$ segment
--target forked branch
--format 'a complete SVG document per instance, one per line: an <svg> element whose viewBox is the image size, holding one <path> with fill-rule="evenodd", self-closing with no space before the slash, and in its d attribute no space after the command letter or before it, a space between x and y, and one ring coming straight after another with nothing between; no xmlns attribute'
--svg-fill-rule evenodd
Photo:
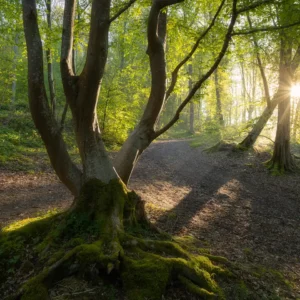
<svg viewBox="0 0 300 300"><path fill-rule="evenodd" d="M174 89L177 82L178 76L178 74L183 65L185 65L193 55L199 46L200 43L205 37L212 28L214 26L215 22L223 7L226 0L222 0L222 1L217 11L208 27L204 30L195 43L192 49L191 50L182 61L178 64L174 70L173 69L171 83L166 93L165 102L169 98Z"/></svg>
<svg viewBox="0 0 300 300"><path fill-rule="evenodd" d="M237 4L237 0L233 0L232 13L231 20L227 30L226 36L225 36L222 48L219 54L211 68L196 82L185 99L177 109L174 116L164 127L159 130L155 132L155 138L156 138L165 132L176 123L179 118L181 112L191 100L197 91L201 88L202 84L206 81L217 68L223 58L224 57L229 46L233 29L238 16L237 7L236 9Z"/></svg>
<svg viewBox="0 0 300 300"><path fill-rule="evenodd" d="M62 79L65 91L69 94L69 85L70 77L74 75L73 73L72 62L73 35L74 31L75 12L76 6L76 0L66 0L65 3L63 22L62 40L61 53L61 63L60 61Z"/></svg>
<svg viewBox="0 0 300 300"><path fill-rule="evenodd" d="M123 5L125 6L121 8L115 15L111 17L109 21L110 23L114 21L123 13L133 5L137 0L131 0L125 5Z"/></svg>
<svg viewBox="0 0 300 300"><path fill-rule="evenodd" d="M253 28L249 30L244 30L236 31L232 33L232 36L244 35L248 35L260 32L264 32L280 30L285 29L296 26L300 24L300 19L299 21L284 25L280 26L270 26L259 28Z"/></svg>
<svg viewBox="0 0 300 300"><path fill-rule="evenodd" d="M240 14L254 9L258 7L266 4L270 4L276 2L273 0L264 0L260 1L256 1L250 5L237 9L237 13Z"/></svg>
<svg viewBox="0 0 300 300"><path fill-rule="evenodd" d="M271 100L268 82L266 76L265 72L260 55L258 51L259 50L259 46L256 38L254 34L253 36L253 42L256 52L256 56L258 64L259 69L261 74L262 79L264 88L265 96L268 108L271 108ZM249 14L247 11L247 18L249 25L250 29L252 29L253 28L251 19Z"/></svg>
<svg viewBox="0 0 300 300"><path fill-rule="evenodd" d="M24 29L28 56L28 86L30 110L36 127L40 134L46 147L51 163L59 178L69 189L74 195L78 195L81 184L82 173L71 160L60 132L59 127L51 112L47 99L44 80L43 61L43 52L42 43L39 31L36 4L36 0L22 0L23 16Z"/></svg>

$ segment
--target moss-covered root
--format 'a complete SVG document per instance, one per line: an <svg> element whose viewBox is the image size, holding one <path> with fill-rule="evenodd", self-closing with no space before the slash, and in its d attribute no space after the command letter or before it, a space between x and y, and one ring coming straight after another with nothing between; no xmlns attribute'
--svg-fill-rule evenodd
<svg viewBox="0 0 300 300"><path fill-rule="evenodd" d="M52 286L55 282L69 276L76 274L89 278L98 274L109 275L114 269L114 274L120 274L123 284L125 294L129 300L160 300L170 282L179 282L191 292L207 299L213 298L224 299L223 293L214 278L215 275L230 275L227 271L220 267L213 264L210 259L206 256L191 253L184 249L176 242L171 241L149 240L133 237L124 233L119 235L119 241L114 241L112 245L107 245L108 242L99 240L91 244L82 244L75 247L69 251L59 260L47 268L24 284L17 299L33 300L48 299L48 288Z"/></svg>
<svg viewBox="0 0 300 300"><path fill-rule="evenodd" d="M297 167L294 161L293 161L287 166L283 165L285 164L280 164L276 162L273 161L273 159L266 161L264 164L271 173L271 174L275 176L279 176L283 175L288 172L295 172L297 169Z"/></svg>
<svg viewBox="0 0 300 300"><path fill-rule="evenodd" d="M223 299L224 295L221 289L213 278L214 275L228 275L226 271L219 267L212 264L209 258L204 256L194 255L185 250L175 242L167 241L150 241L132 238L127 238L124 244L125 254L123 258L121 275L127 297L131 300L142 300L146 299L153 300L161 299L161 297L165 292L166 287L173 281L178 281L191 292L207 299L214 298Z"/></svg>
<svg viewBox="0 0 300 300"><path fill-rule="evenodd" d="M238 144L234 143L226 142L228 141L221 140L215 145L204 150L204 151L208 153L212 153L220 151L230 151L234 152L235 151L239 151L246 150Z"/></svg>
<svg viewBox="0 0 300 300"><path fill-rule="evenodd" d="M120 263L120 258L123 252L121 245L117 240L112 240L110 244L107 243L107 239L103 240L99 240L91 244L81 244L70 250L60 259L53 264L49 268L44 268L42 272L25 283L21 289L16 299L29 300L41 300L48 299L48 289L56 282L64 278L78 273L81 276L89 278L101 272L104 274L109 274L114 270L119 271ZM50 257L48 261L52 261L52 257Z"/></svg>

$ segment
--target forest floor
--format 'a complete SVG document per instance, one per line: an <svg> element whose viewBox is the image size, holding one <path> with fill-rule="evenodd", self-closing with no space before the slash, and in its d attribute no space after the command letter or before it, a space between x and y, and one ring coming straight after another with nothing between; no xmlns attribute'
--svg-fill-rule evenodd
<svg viewBox="0 0 300 300"><path fill-rule="evenodd" d="M188 140L168 140L156 142L145 151L134 172L130 185L147 203L147 209L151 221L167 232L176 235L192 235L200 240L202 246L210 249L213 254L222 255L235 262L246 263L249 268L254 267L264 276L268 276L269 269L292 282L289 295L283 299L300 299L300 174L288 174L284 176L271 176L262 163L269 158L268 154L255 152L243 153L234 153L222 152L207 154L200 148L191 148ZM17 220L36 216L52 209L65 209L72 203L72 196L58 180L49 167L43 171L31 174L0 169L0 224L5 225ZM261 286L257 282L257 290Z"/></svg>

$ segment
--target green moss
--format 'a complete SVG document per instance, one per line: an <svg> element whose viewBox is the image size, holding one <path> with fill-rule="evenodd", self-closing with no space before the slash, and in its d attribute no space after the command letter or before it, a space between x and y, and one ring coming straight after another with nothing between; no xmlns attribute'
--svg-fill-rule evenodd
<svg viewBox="0 0 300 300"><path fill-rule="evenodd" d="M161 298L165 291L167 285L170 279L170 264L165 260L158 256L143 253L143 257L131 258L126 255L123 263L124 267L122 271L121 275L125 290L126 295L129 300L156 300Z"/></svg>
<svg viewBox="0 0 300 300"><path fill-rule="evenodd" d="M66 243L66 247L75 247L84 243L86 242L81 238L74 238L70 240Z"/></svg>
<svg viewBox="0 0 300 300"><path fill-rule="evenodd" d="M266 161L264 164L270 171L273 176L280 176L284 174L285 172L284 167L280 166L277 162L273 162L272 158L271 160Z"/></svg>
<svg viewBox="0 0 300 300"><path fill-rule="evenodd" d="M207 290L203 288L201 288L197 285L195 285L192 281L188 279L183 276L179 276L179 279L184 286L192 293L200 296L204 298L205 299L213 299L217 298L217 295L214 293L210 292Z"/></svg>
<svg viewBox="0 0 300 300"><path fill-rule="evenodd" d="M40 274L30 279L29 281L24 284L23 289L24 292L22 296L21 300L45 300L49 299L48 290L44 284L43 283L44 280L47 275L48 271L49 270L45 269Z"/></svg>
<svg viewBox="0 0 300 300"><path fill-rule="evenodd" d="M235 145L235 150L242 151L247 151L252 147L247 147L240 143L239 143Z"/></svg>
<svg viewBox="0 0 300 300"><path fill-rule="evenodd" d="M197 288L198 294L202 293L206 290L208 294L215 294L219 297L223 296L222 291L216 282L213 278L214 274L223 275L230 273L218 266L213 265L210 259L205 256L195 255L183 249L178 243L170 241L151 240L147 240L129 237L126 243L124 241L125 253L125 258L129 256L131 260L128 260L127 266L128 272L122 275L122 279L129 275L129 271L136 269L129 281L134 282L136 276L138 279L139 284L134 287L134 283L129 284L129 289L132 299L139 293L145 296L149 292L151 298L151 293L145 288L150 284L146 283L154 278L158 278L156 287L151 287L152 290L156 289L156 297L152 299L159 299L158 294L162 295L167 283L172 279L176 279L180 275L192 281ZM145 272L145 278L141 267L151 270ZM163 279L168 278L168 280L160 280L161 276L157 274L161 274ZM127 286L128 282L124 284Z"/></svg>
<svg viewBox="0 0 300 300"><path fill-rule="evenodd" d="M62 249L61 249L57 251L53 254L52 255L49 260L48 259L47 265L51 265L58 261L59 260L65 255L65 251Z"/></svg>
<svg viewBox="0 0 300 300"><path fill-rule="evenodd" d="M40 240L43 236L47 229L51 228L52 224L54 223L58 215L58 213L50 212L45 215L35 218L18 221L4 228L0 236L0 283L4 281L7 276L10 275L16 271L20 265L26 254L26 245L30 245L30 248L34 248L34 247Z"/></svg>
<svg viewBox="0 0 300 300"><path fill-rule="evenodd" d="M90 244L84 244L77 247L74 249L77 249L77 253L76 255L79 261L83 264L98 263L102 261L103 257L103 255L101 249L101 244L99 241L98 243Z"/></svg>
<svg viewBox="0 0 300 300"><path fill-rule="evenodd" d="M44 231L48 230L51 225L59 215L60 214L55 211L49 211L44 215L33 218L29 218L17 221L7 226L2 229L2 232L14 235L21 235L26 237L30 237L30 236L39 234Z"/></svg>

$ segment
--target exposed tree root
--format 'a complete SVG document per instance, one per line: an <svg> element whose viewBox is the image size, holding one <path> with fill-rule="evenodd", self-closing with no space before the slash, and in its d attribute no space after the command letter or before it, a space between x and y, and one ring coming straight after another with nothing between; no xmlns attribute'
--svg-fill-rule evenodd
<svg viewBox="0 0 300 300"><path fill-rule="evenodd" d="M264 163L267 168L271 173L272 175L277 176L283 175L284 173L289 172L294 172L298 170L298 168L294 158L291 154L290 157L282 162L276 161L275 161L273 157L272 159L267 161Z"/></svg>
<svg viewBox="0 0 300 300"><path fill-rule="evenodd" d="M0 256L0 267L7 268L5 258L10 256L18 241L22 240L22 245L34 244L35 275L21 286L19 291L12 299L38 300L49 299L48 291L56 282L73 275L93 281L100 277L117 278L121 280L124 292L129 300L157 300L161 298L169 284L175 281L179 283L190 291L205 298L224 298L223 292L213 276L230 276L230 272L225 269L213 264L212 261L225 262L222 258L199 254L196 247L192 248L183 238L175 240L153 228L147 220L143 211L143 206L136 194L129 192L118 180L105 185L98 181L91 181L85 186L76 206L69 211L54 219L44 220L44 227L40 228L40 222L7 234L1 237ZM33 242L42 235L42 241Z"/></svg>
<svg viewBox="0 0 300 300"><path fill-rule="evenodd" d="M89 278L101 275L108 275L113 273L121 278L123 283L125 293L128 299L137 300L151 299L155 300L161 298L165 291L167 286L173 281L178 281L190 291L206 298L215 298L222 299L224 296L221 289L213 278L214 275L230 275L230 273L219 267L214 265L208 257L202 255L192 254L183 249L179 244L173 241L148 240L134 237L125 233L120 235L120 242L115 245L104 245L102 241L98 240L90 244L82 244L73 248L64 254L62 258L57 261L49 267L44 268L41 272L23 285L20 292L15 299L24 299L28 300L43 299L48 299L48 289L56 282L63 278L75 274Z"/></svg>
<svg viewBox="0 0 300 300"><path fill-rule="evenodd" d="M241 146L239 145L241 144L226 142L228 141L221 140L215 145L204 150L205 152L210 153L221 151L235 152L240 151L247 150L247 149Z"/></svg>
<svg viewBox="0 0 300 300"><path fill-rule="evenodd" d="M49 298L48 291L56 282L73 275L90 280L103 276L115 278L117 276L122 280L124 291L128 299L136 300L153 299L161 299L168 285L175 281L180 283L190 291L206 298L216 298L220 299L224 297L221 289L214 279L214 275L229 276L229 272L213 264L211 260L220 261L226 261L221 258L197 254L190 252L174 240L166 240L164 235L156 235L156 239L151 239L135 236L120 230L116 239L109 241L105 238L93 240L90 244L79 238L75 238L62 242L60 247L57 243L47 245L43 242L36 247L37 257L41 266L35 276L22 285L18 293L11 299L40 300ZM47 252L43 251L47 246Z"/></svg>

